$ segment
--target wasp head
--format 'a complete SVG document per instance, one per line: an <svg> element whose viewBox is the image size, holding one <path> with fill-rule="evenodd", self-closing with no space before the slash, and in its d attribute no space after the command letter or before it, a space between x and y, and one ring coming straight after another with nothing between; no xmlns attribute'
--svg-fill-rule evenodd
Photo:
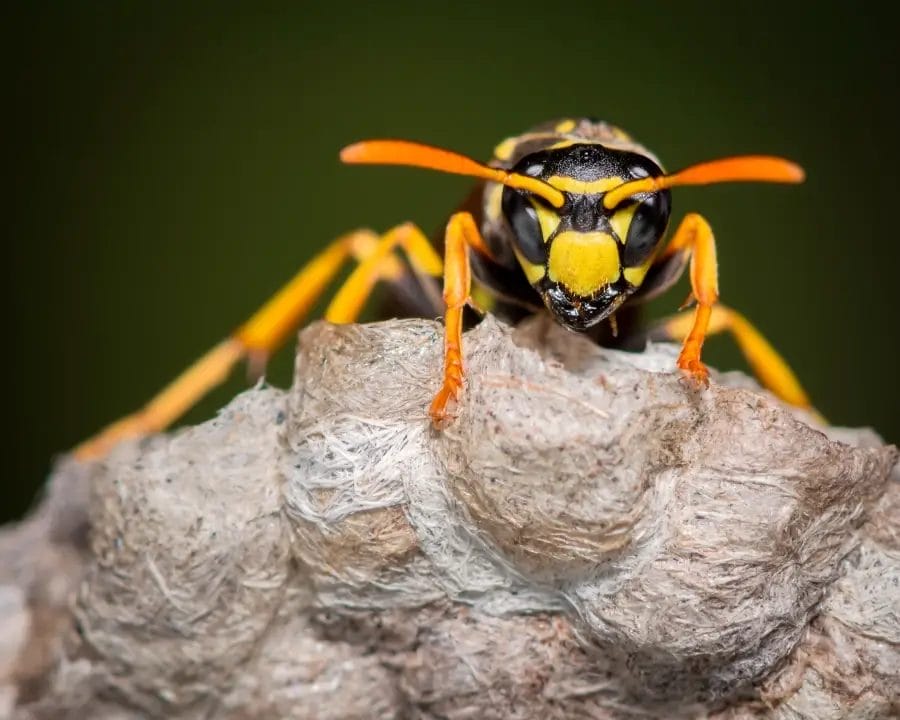
<svg viewBox="0 0 900 720"><path fill-rule="evenodd" d="M653 261L670 217L670 187L740 181L795 183L804 180L803 168L783 158L759 155L736 156L695 164L673 174L664 174L656 162L620 137L622 147L565 139L546 149L524 154L511 169L486 165L452 151L402 140L366 140L343 148L340 158L347 163L409 165L483 179L503 185L501 200L503 214L510 227L513 248L526 277L561 323L573 329L585 329L608 317L641 285Z"/></svg>
<svg viewBox="0 0 900 720"><path fill-rule="evenodd" d="M562 193L565 202L557 208L541 197L525 190L508 187L503 189L502 210L512 231L514 249L527 277L548 308L563 325L578 330L586 329L609 317L641 284L667 226L670 212L670 194L668 190L637 193L608 209L603 199L609 190L634 180L662 175L662 170L652 159L638 153L611 149L598 144L574 144L527 155L518 162L512 172L538 179Z"/></svg>

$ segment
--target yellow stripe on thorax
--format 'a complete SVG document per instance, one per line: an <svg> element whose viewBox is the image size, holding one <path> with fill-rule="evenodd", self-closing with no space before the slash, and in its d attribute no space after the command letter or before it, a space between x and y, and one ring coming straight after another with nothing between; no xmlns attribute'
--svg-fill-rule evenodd
<svg viewBox="0 0 900 720"><path fill-rule="evenodd" d="M618 244L611 235L601 232L582 233L569 230L557 235L550 248L548 267L549 278L564 285L569 290L579 295L588 296L599 290L602 286L617 281L620 276L620 260Z"/></svg>
<svg viewBox="0 0 900 720"><path fill-rule="evenodd" d="M498 144L495 148L493 152L494 157L502 161L509 161L522 138L516 137L510 137Z"/></svg>

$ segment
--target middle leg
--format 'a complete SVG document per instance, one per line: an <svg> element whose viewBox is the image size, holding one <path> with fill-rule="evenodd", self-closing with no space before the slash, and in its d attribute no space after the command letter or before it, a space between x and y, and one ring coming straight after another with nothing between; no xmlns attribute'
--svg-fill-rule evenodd
<svg viewBox="0 0 900 720"><path fill-rule="evenodd" d="M348 259L356 259L359 264L329 308L328 319L337 322L353 322L375 283L380 280L397 281L407 270L394 251L398 246L405 251L410 265L418 272L440 276L441 260L420 230L411 224L403 224L380 237L369 230L355 231L339 238L318 254L231 336L206 353L138 410L113 423L77 446L73 452L79 459L93 459L104 456L114 445L127 438L162 431L192 407L208 392L226 378L236 363L247 358L253 374L261 374L269 357L300 323Z"/></svg>
<svg viewBox="0 0 900 720"><path fill-rule="evenodd" d="M697 306L693 317L678 314L666 319L650 332L651 337L679 340L683 343L677 364L703 383L708 383L708 372L700 357L701 348L707 335L727 331L731 333L756 375L764 386L786 402L799 407L811 408L810 400L789 365L749 321L737 312L718 303L718 278L715 241L711 228L703 217L692 212L685 217L669 244L654 262L661 267L668 265L673 272L666 272L660 286L653 293L671 284L684 266L684 258L689 257L690 264L691 300L696 300Z"/></svg>
<svg viewBox="0 0 900 720"><path fill-rule="evenodd" d="M720 303L713 307L707 332L709 335L724 332L730 332L747 361L762 384L782 400L792 405L803 408L811 408L810 400L795 374L785 360L756 328L742 314ZM689 318L683 315L676 315L665 319L654 329L650 331L650 337L683 341L690 331Z"/></svg>

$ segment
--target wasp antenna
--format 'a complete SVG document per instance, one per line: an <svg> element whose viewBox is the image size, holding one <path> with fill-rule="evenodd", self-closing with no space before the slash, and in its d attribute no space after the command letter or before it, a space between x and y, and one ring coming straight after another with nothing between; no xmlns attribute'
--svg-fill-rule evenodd
<svg viewBox="0 0 900 720"><path fill-rule="evenodd" d="M488 166L466 156L440 148L402 140L366 140L345 147L340 153L340 158L344 163L412 166L479 178L496 182L537 195L556 207L561 207L565 202L565 195L540 179Z"/></svg>
<svg viewBox="0 0 900 720"><path fill-rule="evenodd" d="M606 193L604 197L604 206L610 210L627 198L637 193L655 191L683 185L701 185L725 182L746 181L785 183L799 183L805 179L805 173L799 165L783 158L771 156L738 156L715 160L694 165L672 174L655 177L642 178L624 183Z"/></svg>

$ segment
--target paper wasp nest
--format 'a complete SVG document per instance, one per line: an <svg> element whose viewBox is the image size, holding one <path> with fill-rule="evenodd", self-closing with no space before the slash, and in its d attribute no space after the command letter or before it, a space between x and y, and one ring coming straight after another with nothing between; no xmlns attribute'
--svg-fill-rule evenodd
<svg viewBox="0 0 900 720"><path fill-rule="evenodd" d="M660 344L639 355L607 351L545 322L531 322L513 332L489 319L467 335L468 384L458 421L442 434L430 429L425 410L440 380L441 326L421 320L338 327L318 323L303 332L291 390L260 387L241 394L213 420L183 431L122 446L94 468L62 462L43 508L27 523L0 536L0 635L0 669L6 669L5 703L14 718L484 718L886 718L897 712L900 693L900 482L891 474L898 452L867 431L818 430L738 374L715 376L710 390L696 393L674 370L675 348Z"/></svg>

